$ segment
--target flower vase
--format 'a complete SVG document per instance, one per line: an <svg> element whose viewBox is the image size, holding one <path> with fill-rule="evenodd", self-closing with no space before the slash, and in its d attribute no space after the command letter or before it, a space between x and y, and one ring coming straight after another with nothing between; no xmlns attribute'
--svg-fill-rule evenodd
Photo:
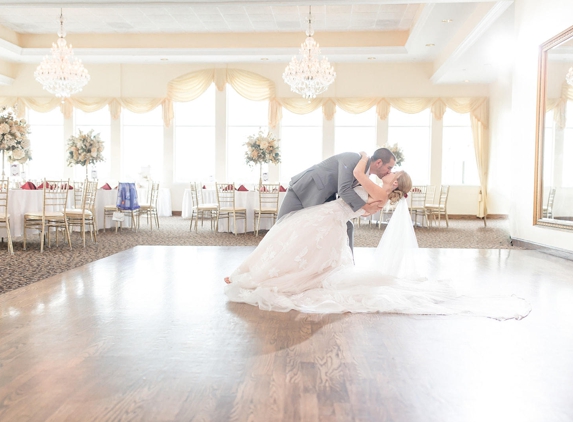
<svg viewBox="0 0 573 422"><path fill-rule="evenodd" d="M259 185L259 191L262 186L263 182L262 177L262 163L260 163L259 166L260 170Z"/></svg>
<svg viewBox="0 0 573 422"><path fill-rule="evenodd" d="M5 163L5 152L6 151L2 150L2 179L6 178L5 177L5 171L4 167Z"/></svg>
<svg viewBox="0 0 573 422"><path fill-rule="evenodd" d="M85 174L86 172L85 179L86 181L89 180L88 177L88 173L89 167L88 169L88 165L86 162L85 167Z"/></svg>

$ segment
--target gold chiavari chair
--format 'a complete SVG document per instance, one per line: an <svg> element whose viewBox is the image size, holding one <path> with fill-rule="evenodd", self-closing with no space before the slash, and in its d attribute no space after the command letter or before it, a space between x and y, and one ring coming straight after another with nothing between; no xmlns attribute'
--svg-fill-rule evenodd
<svg viewBox="0 0 573 422"><path fill-rule="evenodd" d="M148 224L152 231L153 225L154 220L159 230L159 222L157 209L157 205L159 189L159 182L152 182L148 197L148 202L146 203L140 204L140 206L137 223L139 229L141 215L146 215Z"/></svg>
<svg viewBox="0 0 573 422"><path fill-rule="evenodd" d="M280 184L262 184L258 187L259 201L259 208L255 209L254 212L255 235L258 236L261 218L272 218L272 224L274 224L278 216L279 206L279 192Z"/></svg>
<svg viewBox="0 0 573 422"><path fill-rule="evenodd" d="M50 236L50 229L54 229L56 234L56 245L58 242L58 232L63 229L71 250L71 240L69 230L65 216L67 206L69 189L69 179L65 181L49 181L44 178L43 185L43 204L41 212L32 212L24 214L24 218L23 249L26 250L27 234L26 230L33 229L40 231L40 246L41 252L43 252L46 234L48 241L48 247L51 247Z"/></svg>
<svg viewBox="0 0 573 422"><path fill-rule="evenodd" d="M547 204L543 206L542 213L542 218L554 218L553 215L553 210L555 198L556 190L555 188L550 188L547 200Z"/></svg>
<svg viewBox="0 0 573 422"><path fill-rule="evenodd" d="M74 181L72 185L73 189L74 207L74 209L80 209L82 206L83 196L84 190L84 186L87 181L87 179L83 181Z"/></svg>
<svg viewBox="0 0 573 422"><path fill-rule="evenodd" d="M9 178L7 179L0 179L0 227L5 227L7 234L8 250L10 254L14 254L10 228L10 216L8 212L9 196Z"/></svg>
<svg viewBox="0 0 573 422"><path fill-rule="evenodd" d="M244 233L246 233L247 223L246 208L236 208L236 202L235 187L234 183L216 183L216 189L218 205L217 220L217 228L219 219L223 218L227 218L227 229L229 232L230 226L230 218L233 217L234 230L234 234L237 235L236 224L237 220L244 220Z"/></svg>
<svg viewBox="0 0 573 422"><path fill-rule="evenodd" d="M83 186L83 194L80 208L69 209L65 211L68 228L76 226L80 228L84 249L85 247L85 236L86 228L89 228L90 232L90 238L97 244L97 223L95 211L97 188L98 181L86 181Z"/></svg>
<svg viewBox="0 0 573 422"><path fill-rule="evenodd" d="M211 225L211 230L218 228L217 223L218 221L217 216L219 208L218 204L205 204L203 200L202 190L197 183L191 182L190 185L190 189L192 201L192 212L190 226L190 230L192 230L193 223L195 220L195 230L197 233L198 227L198 221L201 217L202 226L205 216L209 217Z"/></svg>
<svg viewBox="0 0 573 422"><path fill-rule="evenodd" d="M413 220L415 224L418 224L418 216L422 216L422 226L430 224L427 222L426 208L427 186L413 186L409 193L410 199L410 213Z"/></svg>
<svg viewBox="0 0 573 422"><path fill-rule="evenodd" d="M449 228L449 222L447 210L447 204L449 193L450 186L446 185L442 185L440 189L439 202L436 204L426 204L426 210L428 217L428 222L431 216L435 222L436 216L438 217L438 226L440 226L441 220L441 215L445 215L446 225Z"/></svg>

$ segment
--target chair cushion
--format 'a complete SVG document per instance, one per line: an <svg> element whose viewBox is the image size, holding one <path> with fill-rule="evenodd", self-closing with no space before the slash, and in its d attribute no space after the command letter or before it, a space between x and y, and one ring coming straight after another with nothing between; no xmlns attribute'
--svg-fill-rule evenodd
<svg viewBox="0 0 573 422"><path fill-rule="evenodd" d="M25 212L24 217L28 219L42 219L43 215L40 211L36 213L26 213ZM47 212L45 215L46 219L53 218L63 218L63 215L64 216L62 212Z"/></svg>
<svg viewBox="0 0 573 422"><path fill-rule="evenodd" d="M109 206L104 206L104 211L116 211L117 209L117 207L113 205L107 205Z"/></svg>
<svg viewBox="0 0 573 422"><path fill-rule="evenodd" d="M92 216L92 212L89 210L85 210L85 213L83 210L79 209L73 209L71 210L66 210L66 215L71 216L82 216L80 215Z"/></svg>
<svg viewBox="0 0 573 422"><path fill-rule="evenodd" d="M255 212L260 213L267 214L278 213L278 210L276 209L269 209L263 208L262 210L260 209L255 209Z"/></svg>
<svg viewBox="0 0 573 422"><path fill-rule="evenodd" d="M230 207L222 207L221 209L220 207L220 212L233 212L237 213L242 212L246 212L246 208L234 208L234 209Z"/></svg>

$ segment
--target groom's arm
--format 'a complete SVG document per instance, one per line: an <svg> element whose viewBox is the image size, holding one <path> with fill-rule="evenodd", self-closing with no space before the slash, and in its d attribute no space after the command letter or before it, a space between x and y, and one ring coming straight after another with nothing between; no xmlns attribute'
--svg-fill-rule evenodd
<svg viewBox="0 0 573 422"><path fill-rule="evenodd" d="M356 211L363 207L366 203L354 190L352 186L355 179L353 173L354 168L360 159L360 154L354 153L344 153L346 154L341 154L338 163L338 195L350 206L353 211Z"/></svg>

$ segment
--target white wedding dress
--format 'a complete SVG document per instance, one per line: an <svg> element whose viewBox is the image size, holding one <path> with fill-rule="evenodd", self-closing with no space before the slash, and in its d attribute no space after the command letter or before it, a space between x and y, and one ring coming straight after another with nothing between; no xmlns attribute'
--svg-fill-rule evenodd
<svg viewBox="0 0 573 422"><path fill-rule="evenodd" d="M417 314L461 314L483 316L499 319L521 319L532 310L528 302L514 296L488 296L462 295L447 281L433 281L417 275L414 255L417 249L417 243L405 199L400 201L377 250L376 268L368 268L354 265L351 251L348 245L346 221L363 214L362 209L355 212L341 199L291 213L281 219L266 235L255 250L230 276L231 284L225 286L225 293L231 301L251 304L263 310L285 312L292 310L309 313L374 312ZM365 201L368 195L362 187L357 187L356 191Z"/></svg>

